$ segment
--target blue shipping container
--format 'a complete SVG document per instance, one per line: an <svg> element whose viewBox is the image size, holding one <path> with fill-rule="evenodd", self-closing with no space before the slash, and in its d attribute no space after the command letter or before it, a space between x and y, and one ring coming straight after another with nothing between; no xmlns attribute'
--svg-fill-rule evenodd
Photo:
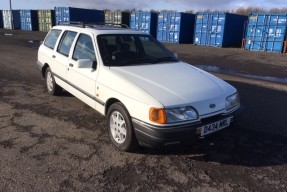
<svg viewBox="0 0 287 192"><path fill-rule="evenodd" d="M0 28L3 28L4 27L3 22L3 14L1 9L0 12Z"/></svg>
<svg viewBox="0 0 287 192"><path fill-rule="evenodd" d="M221 12L215 12L211 13L197 13L196 20L194 43L196 45L200 45L220 47L236 47L241 45L244 32L244 24L248 18L247 16L238 15L229 13Z"/></svg>
<svg viewBox="0 0 287 192"><path fill-rule="evenodd" d="M55 7L55 13L56 25L57 25L61 22L68 22L72 21L79 22L100 23L104 23L104 11L100 10L85 9L68 7Z"/></svg>
<svg viewBox="0 0 287 192"><path fill-rule="evenodd" d="M150 34L155 38L156 38L156 33L158 14L153 12L135 12L135 11L131 13L130 24L130 28L133 29L139 30Z"/></svg>
<svg viewBox="0 0 287 192"><path fill-rule="evenodd" d="M286 33L287 21L287 14L270 14L250 13L249 18L246 30L245 39L245 49L256 51L261 51L274 52L281 53L283 48L284 42L287 38L286 39L287 31Z"/></svg>
<svg viewBox="0 0 287 192"><path fill-rule="evenodd" d="M30 31L37 31L39 30L38 19L38 15L36 10L20 10L21 29L23 30Z"/></svg>
<svg viewBox="0 0 287 192"><path fill-rule="evenodd" d="M162 42L177 43L193 43L194 29L195 15L193 14L184 13L176 12L161 12L158 16L157 38L157 40Z"/></svg>

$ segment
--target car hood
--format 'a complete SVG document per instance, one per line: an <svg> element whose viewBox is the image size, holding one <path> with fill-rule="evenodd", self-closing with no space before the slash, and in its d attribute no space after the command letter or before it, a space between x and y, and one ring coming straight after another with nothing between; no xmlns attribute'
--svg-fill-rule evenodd
<svg viewBox="0 0 287 192"><path fill-rule="evenodd" d="M165 107L169 107L190 104L194 106L202 104L206 101L206 105L210 106L210 104L217 104L217 110L225 108L225 98L230 94L236 92L235 88L223 81L210 74L191 65L183 62L178 62L176 63L165 63L135 66L114 67L112 71L141 88L161 103ZM198 108L202 108L200 105Z"/></svg>

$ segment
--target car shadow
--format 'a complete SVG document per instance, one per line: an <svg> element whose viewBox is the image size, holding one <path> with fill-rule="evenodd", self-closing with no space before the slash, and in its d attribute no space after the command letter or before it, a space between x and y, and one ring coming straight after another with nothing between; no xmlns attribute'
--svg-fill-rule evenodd
<svg viewBox="0 0 287 192"><path fill-rule="evenodd" d="M67 91L63 89L60 95L58 96L65 97L74 97L74 95L73 95Z"/></svg>
<svg viewBox="0 0 287 192"><path fill-rule="evenodd" d="M240 94L241 102L245 107L245 109L241 115L237 118L234 127L227 129L220 133L202 140L199 140L188 146L184 145L171 146L159 149L139 148L136 153L155 155L184 155L191 159L198 161L213 162L217 162L222 164L252 166L270 166L287 164L287 120L286 116L287 102L287 93L252 85L235 82L228 82L237 88Z"/></svg>

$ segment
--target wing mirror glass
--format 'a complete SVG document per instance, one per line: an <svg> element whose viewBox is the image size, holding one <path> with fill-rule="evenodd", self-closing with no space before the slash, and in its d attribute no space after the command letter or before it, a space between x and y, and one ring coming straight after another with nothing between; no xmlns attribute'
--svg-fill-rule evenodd
<svg viewBox="0 0 287 192"><path fill-rule="evenodd" d="M92 59L78 59L76 65L77 63L77 68L91 68L96 69L97 65L97 62L95 61L90 60Z"/></svg>

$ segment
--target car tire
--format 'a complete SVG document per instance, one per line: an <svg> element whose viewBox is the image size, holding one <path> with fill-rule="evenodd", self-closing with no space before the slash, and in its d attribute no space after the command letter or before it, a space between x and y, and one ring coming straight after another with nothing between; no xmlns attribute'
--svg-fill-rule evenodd
<svg viewBox="0 0 287 192"><path fill-rule="evenodd" d="M123 104L119 102L118 102L111 105L108 110L107 117L107 126L110 139L113 144L118 150L123 151L131 151L137 147L138 145L134 132L133 125L132 126L131 118L127 110Z"/></svg>
<svg viewBox="0 0 287 192"><path fill-rule="evenodd" d="M46 88L49 94L54 95L60 95L61 91L62 93L62 88L58 85L56 84L54 76L50 68L48 67L45 72L45 78Z"/></svg>

